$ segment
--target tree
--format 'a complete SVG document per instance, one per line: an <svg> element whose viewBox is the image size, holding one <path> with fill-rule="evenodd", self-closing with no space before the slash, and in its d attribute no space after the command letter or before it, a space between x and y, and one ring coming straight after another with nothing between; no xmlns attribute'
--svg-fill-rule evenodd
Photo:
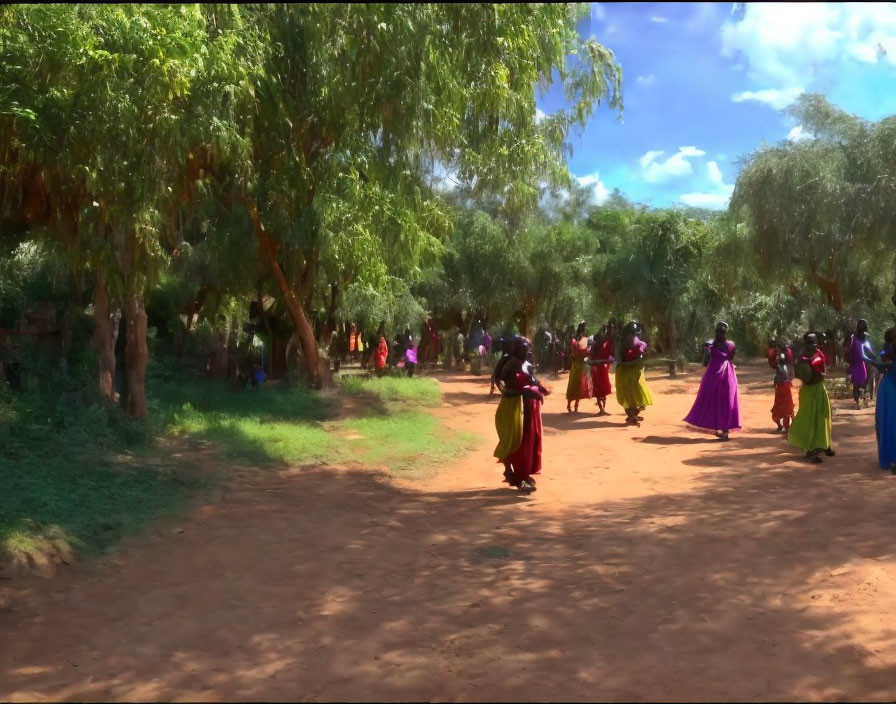
<svg viewBox="0 0 896 704"><path fill-rule="evenodd" d="M804 280L818 287L836 312L843 313L845 302L866 295L869 282L893 267L891 243L896 235L896 180L891 174L896 122L892 118L872 124L833 106L819 94L804 94L788 109L814 137L808 140L763 147L750 156L737 180L730 209L742 215L749 228L762 272L767 278L795 286Z"/></svg>
<svg viewBox="0 0 896 704"><path fill-rule="evenodd" d="M95 275L95 339L99 360L99 385L102 395L111 399L115 365L112 308L123 306L127 340L127 412L133 417L145 416L146 320L143 299L147 287L166 261L176 239L178 205L189 200L199 174L190 150L205 145L238 161L242 144L224 119L234 107L226 105L234 82L247 85L246 72L251 70L236 31L217 30L209 23L215 16L195 6L13 6L4 8L0 28L0 139L5 158L0 172L6 204L10 191L21 198L17 218L32 228L43 227L77 266L91 266Z"/></svg>
<svg viewBox="0 0 896 704"><path fill-rule="evenodd" d="M418 254L435 249L427 243L427 214L436 210L432 197L419 187L420 179L437 160L453 169L478 192L503 191L507 200L524 201L537 193L529 184L546 175L563 179L566 135L576 125L583 125L599 100L620 108L620 72L611 52L593 41L581 41L575 29L579 8L568 4L478 5L462 4L330 5L248 6L244 14L258 30L265 53L265 67L256 80L257 117L248 128L254 154L241 196L252 219L258 244L269 264L300 339L310 378L318 377L317 348L307 315L319 269L328 267L324 260L339 250L329 223L352 216L355 210L336 212L325 201L347 176L373 187L372 194L392 194L390 217L399 250L411 269L419 268ZM535 87L558 78L566 88L573 106L538 124L535 119ZM374 245L367 250L369 265L389 266L383 249Z"/></svg>

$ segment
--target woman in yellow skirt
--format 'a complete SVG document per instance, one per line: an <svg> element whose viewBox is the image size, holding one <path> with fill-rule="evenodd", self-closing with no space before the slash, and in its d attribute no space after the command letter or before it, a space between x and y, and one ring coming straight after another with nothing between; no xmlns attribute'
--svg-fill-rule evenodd
<svg viewBox="0 0 896 704"><path fill-rule="evenodd" d="M572 413L571 403L575 402L574 412L578 412L580 400L593 397L591 371L586 362L589 352L589 344L585 331L586 325L584 321L579 324L575 336L571 342L571 364L566 395L567 401L567 411Z"/></svg>
<svg viewBox="0 0 896 704"><path fill-rule="evenodd" d="M530 344L527 339L517 336L505 344L505 351L493 374L492 380L500 390L502 397L494 418L499 440L493 455L503 464L505 481L518 490L528 492L535 491L535 476L541 472L542 431L541 404L549 391L538 382L534 375L534 369L529 360Z"/></svg>
<svg viewBox="0 0 896 704"><path fill-rule="evenodd" d="M796 367L796 372L802 383L799 392L799 409L790 426L788 434L788 443L806 451L806 459L815 463L821 463L821 451L830 457L836 455L831 446L832 422L832 411L829 396L823 382L826 371L826 359L818 344L817 334L808 332L804 337L804 350Z"/></svg>
<svg viewBox="0 0 896 704"><path fill-rule="evenodd" d="M631 321L623 328L622 337L622 360L617 365L615 375L617 401L626 410L626 424L631 425L638 425L644 418L638 414L648 406L652 405L652 398L646 383L643 358L648 344L639 338L640 324L635 321Z"/></svg>

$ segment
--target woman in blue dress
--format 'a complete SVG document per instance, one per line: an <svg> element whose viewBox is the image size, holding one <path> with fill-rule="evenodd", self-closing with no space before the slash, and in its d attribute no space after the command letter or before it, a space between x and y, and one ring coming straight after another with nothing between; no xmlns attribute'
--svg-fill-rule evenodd
<svg viewBox="0 0 896 704"><path fill-rule="evenodd" d="M878 445L879 462L881 469L889 469L896 475L896 371L893 371L893 364L896 359L896 327L887 330L885 334L885 345L884 352L881 356L881 363L874 364L883 375L879 383L877 404L875 414Z"/></svg>

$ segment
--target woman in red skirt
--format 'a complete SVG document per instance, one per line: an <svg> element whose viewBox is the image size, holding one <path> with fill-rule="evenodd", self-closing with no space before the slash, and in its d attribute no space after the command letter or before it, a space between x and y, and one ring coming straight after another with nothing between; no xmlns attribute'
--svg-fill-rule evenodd
<svg viewBox="0 0 896 704"><path fill-rule="evenodd" d="M609 371L610 364L614 359L615 333L613 322L609 321L607 325L602 329L600 337L596 337L589 352L589 362L591 369L593 391L599 410L598 416L610 415L606 410L606 399L612 392Z"/></svg>
<svg viewBox="0 0 896 704"><path fill-rule="evenodd" d="M535 476L541 472L542 431L541 406L544 396L550 393L535 377L532 365L528 360L530 350L529 341L517 335L505 349L505 353L496 368L492 378L502 394L501 401L496 412L495 421L499 441L493 455L504 465L504 477L506 482L524 492L535 491Z"/></svg>

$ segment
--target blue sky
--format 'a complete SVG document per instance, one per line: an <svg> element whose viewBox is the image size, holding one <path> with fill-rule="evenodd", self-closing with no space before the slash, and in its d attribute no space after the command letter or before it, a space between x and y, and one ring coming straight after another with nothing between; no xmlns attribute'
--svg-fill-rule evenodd
<svg viewBox="0 0 896 704"><path fill-rule="evenodd" d="M590 15L579 26L582 36L591 36L614 51L623 69L623 122L606 106L599 107L582 133L571 138L573 154L568 165L580 182L593 188L598 203L615 187L634 200L661 208L679 203L724 209L738 172L737 160L762 144L800 137L800 127L780 110L802 91L822 92L843 109L874 121L896 112L896 3L592 3ZM564 105L562 89L554 88L538 98L538 108L548 114Z"/></svg>

